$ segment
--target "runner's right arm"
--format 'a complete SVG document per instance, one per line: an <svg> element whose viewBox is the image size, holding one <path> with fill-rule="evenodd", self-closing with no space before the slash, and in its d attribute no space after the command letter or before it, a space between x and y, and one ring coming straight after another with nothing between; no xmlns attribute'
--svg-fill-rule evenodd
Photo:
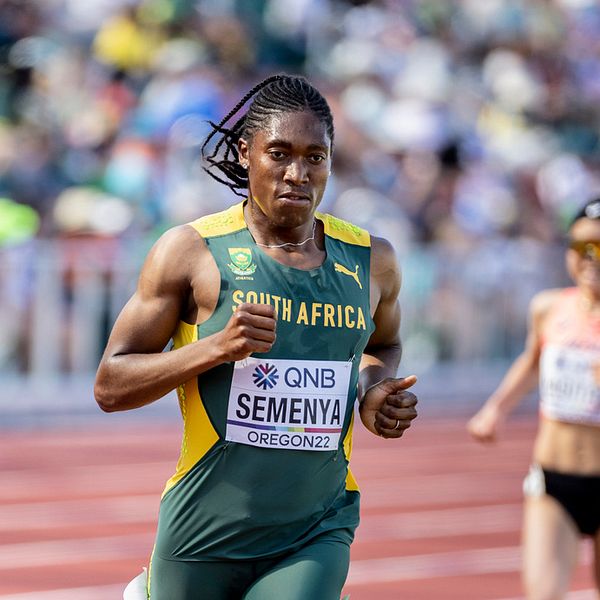
<svg viewBox="0 0 600 600"><path fill-rule="evenodd" d="M163 352L181 320L191 315L195 321L201 310L211 311L218 295L219 279L212 257L197 233L189 225L172 229L162 236L151 250L141 271L136 291L117 318L97 372L94 391L99 407L108 412L137 408L153 402L193 377L221 363L241 359L255 352L267 352L275 340L275 314L272 306L247 304L238 306L224 330L170 352Z"/></svg>

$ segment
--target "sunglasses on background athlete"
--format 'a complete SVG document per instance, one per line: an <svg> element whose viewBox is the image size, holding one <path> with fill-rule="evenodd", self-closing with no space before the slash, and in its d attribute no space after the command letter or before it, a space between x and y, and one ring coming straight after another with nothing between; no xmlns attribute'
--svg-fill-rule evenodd
<svg viewBox="0 0 600 600"><path fill-rule="evenodd" d="M571 241L569 247L574 250L583 258L587 258L596 261L600 261L600 241Z"/></svg>

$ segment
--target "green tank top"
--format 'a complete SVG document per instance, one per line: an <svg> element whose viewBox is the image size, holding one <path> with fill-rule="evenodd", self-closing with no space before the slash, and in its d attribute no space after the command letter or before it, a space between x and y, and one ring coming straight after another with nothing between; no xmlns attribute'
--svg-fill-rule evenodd
<svg viewBox="0 0 600 600"><path fill-rule="evenodd" d="M242 202L225 211L199 219L190 224L202 235L218 266L221 278L219 300L211 317L199 326L181 322L174 338L175 348L222 330L238 304L245 302L274 304L278 315L276 341L270 353L254 355L247 360L219 365L177 388L184 425L181 453L175 474L167 483L161 502L155 552L164 558L187 560L257 559L292 552L323 532L338 532L341 540L351 543L359 518L359 490L348 468L360 358L374 327L370 314L369 291L370 238L368 232L329 215L317 213L324 226L326 257L321 267L305 271L280 264L258 248L245 225Z"/></svg>

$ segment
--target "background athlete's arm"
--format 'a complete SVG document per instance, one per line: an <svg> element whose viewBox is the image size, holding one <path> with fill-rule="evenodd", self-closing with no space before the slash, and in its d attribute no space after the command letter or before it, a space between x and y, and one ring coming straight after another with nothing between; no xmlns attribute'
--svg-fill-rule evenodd
<svg viewBox="0 0 600 600"><path fill-rule="evenodd" d="M373 317L375 329L363 354L359 384L360 417L363 423L372 433L386 437L400 437L416 416L415 406L417 402L415 395L405 390L416 382L416 377L412 376L400 379L396 377L401 356L399 295L401 283L401 275L394 251L388 241L373 236L371 256L371 304L376 307Z"/></svg>
<svg viewBox="0 0 600 600"><path fill-rule="evenodd" d="M477 440L486 442L495 440L499 426L510 412L538 383L539 369L539 361L541 350L541 327L545 316L556 295L556 290L549 290L538 293L532 300L529 309L528 332L524 350L513 362L497 388L481 408L470 420L467 425L468 432Z"/></svg>
<svg viewBox="0 0 600 600"><path fill-rule="evenodd" d="M246 304L238 306L224 330L173 351L163 352L181 319L195 323L201 311L208 314L214 309L220 283L218 270L203 241L194 229L188 226L181 226L168 231L152 248L142 268L136 291L117 318L97 372L94 391L97 402L104 411L126 410L149 404L198 374L224 362L242 359L254 352L268 352L275 339L275 315L272 307Z"/></svg>

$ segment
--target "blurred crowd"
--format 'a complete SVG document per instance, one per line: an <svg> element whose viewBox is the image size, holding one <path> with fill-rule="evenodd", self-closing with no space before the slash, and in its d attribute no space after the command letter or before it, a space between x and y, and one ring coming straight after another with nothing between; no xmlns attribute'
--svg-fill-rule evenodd
<svg viewBox="0 0 600 600"><path fill-rule="evenodd" d="M523 309L530 295L549 280L563 282L559 245L570 216L587 198L600 192L600 6L595 0L111 0L0 0L0 248L22 244L24 239L107 239L144 254L150 242L167 228L230 205L237 198L203 172L198 153L210 120L218 120L260 79L276 72L303 73L324 93L332 106L336 129L333 173L321 208L391 239L403 261L407 295L434 308L414 334L415 353L429 352L433 359L492 355L497 342L478 337L479 324L458 343L454 329L468 330L471 303L502 303L503 322L492 319L488 327L505 332L523 321Z"/></svg>

